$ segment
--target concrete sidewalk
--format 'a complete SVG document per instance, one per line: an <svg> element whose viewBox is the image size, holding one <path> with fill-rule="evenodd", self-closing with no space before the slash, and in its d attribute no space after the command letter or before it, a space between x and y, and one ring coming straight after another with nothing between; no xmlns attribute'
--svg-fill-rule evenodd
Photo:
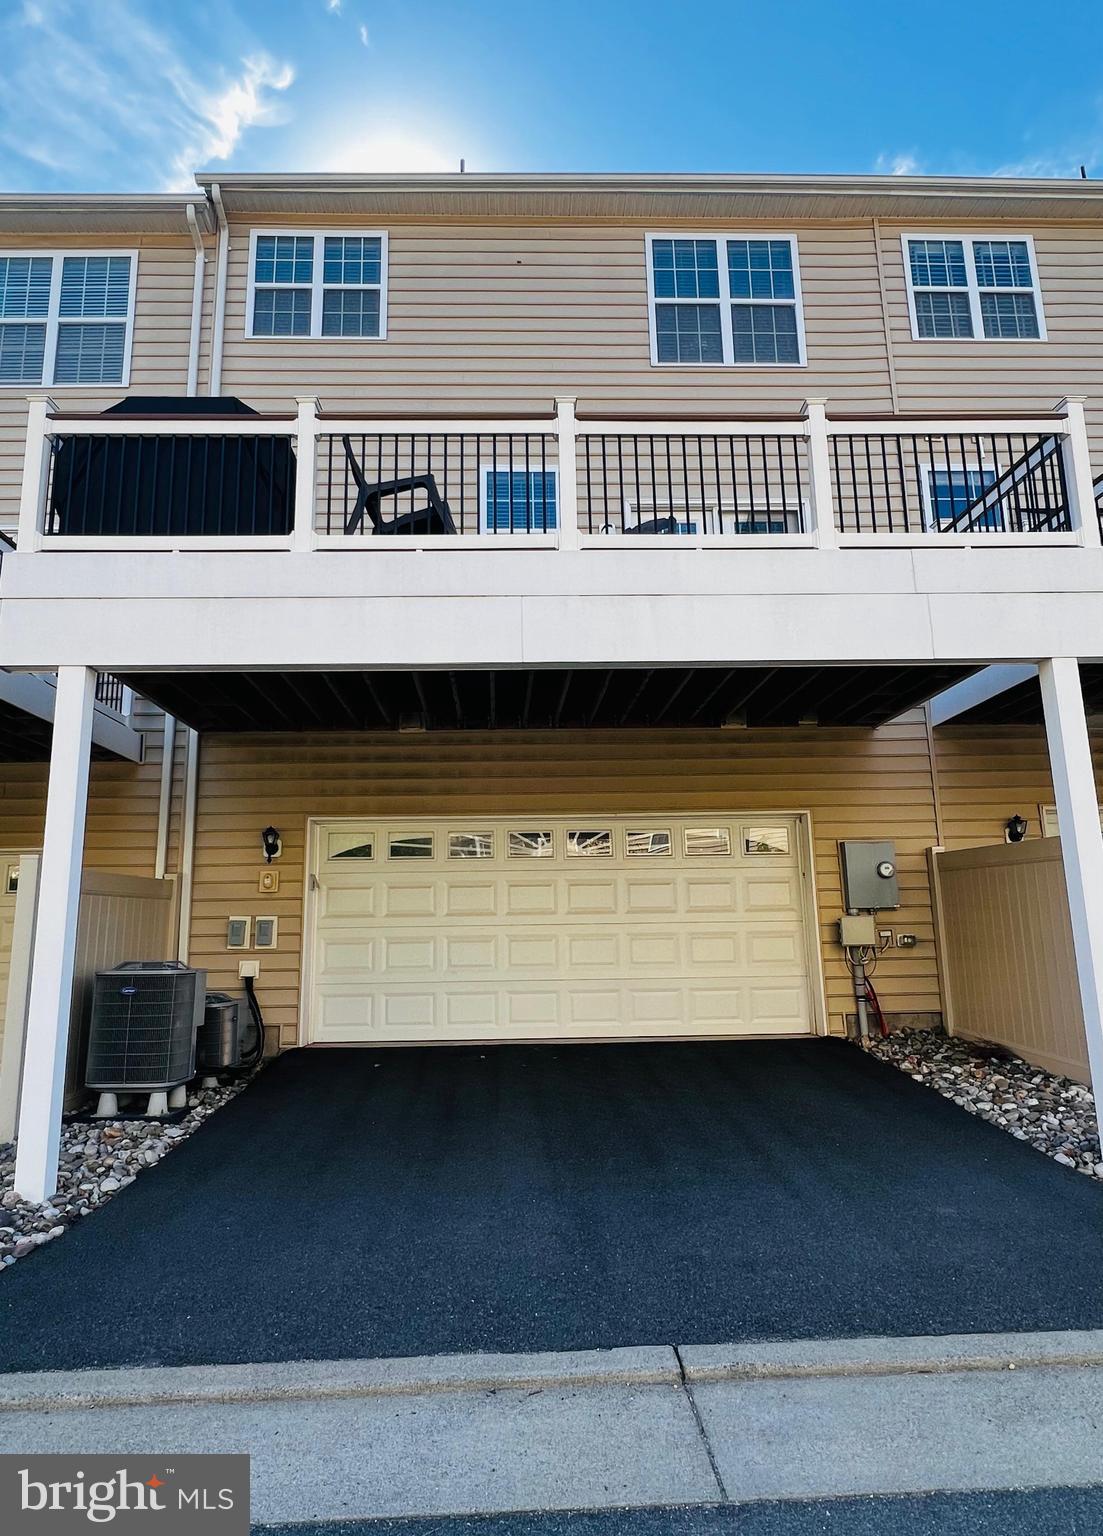
<svg viewBox="0 0 1103 1536"><path fill-rule="evenodd" d="M520 1511L733 1504L748 1501L1103 1483L1103 1332L629 1349L530 1356L481 1356L28 1374L0 1377L0 1452L246 1451L253 1457L253 1519L263 1523Z"/></svg>

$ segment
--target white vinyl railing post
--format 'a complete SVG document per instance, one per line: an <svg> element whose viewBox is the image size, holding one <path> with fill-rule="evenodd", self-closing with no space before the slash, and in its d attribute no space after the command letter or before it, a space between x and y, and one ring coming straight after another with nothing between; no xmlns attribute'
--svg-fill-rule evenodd
<svg viewBox="0 0 1103 1536"><path fill-rule="evenodd" d="M314 524L317 466L318 399L311 397L296 397L297 411L296 483L292 540L292 550L309 551L314 548Z"/></svg>
<svg viewBox="0 0 1103 1536"><path fill-rule="evenodd" d="M1040 660L1039 675L1073 941L1092 1085L1096 1101L1097 1117L1103 1110L1103 836L1078 660L1066 657Z"/></svg>
<svg viewBox="0 0 1103 1536"><path fill-rule="evenodd" d="M577 433L575 413L576 397L556 397L556 420L559 508L558 548L563 549L577 549L580 545L578 519L577 483Z"/></svg>
<svg viewBox="0 0 1103 1536"><path fill-rule="evenodd" d="M49 431L49 416L57 407L48 395L28 396L28 406L23 473L20 497L17 549L20 553L39 550L42 546L45 505L48 486L51 439Z"/></svg>
<svg viewBox="0 0 1103 1536"><path fill-rule="evenodd" d="M1100 547L1101 539L1099 520L1097 515L1089 443L1086 425L1084 396L1065 396L1056 406L1057 413L1065 417L1067 430L1062 447L1064 457L1065 477L1071 504L1070 509L1072 529L1080 535L1081 542L1086 546Z"/></svg>
<svg viewBox="0 0 1103 1536"><path fill-rule="evenodd" d="M810 397L805 400L802 413L807 425L806 430L810 492L810 508L811 530L818 548L833 548L837 546L837 539L831 477L825 397Z"/></svg>
<svg viewBox="0 0 1103 1536"><path fill-rule="evenodd" d="M55 707L26 1030L14 1188L26 1199L41 1203L56 1191L59 1148L75 962L96 672L79 664L58 667Z"/></svg>

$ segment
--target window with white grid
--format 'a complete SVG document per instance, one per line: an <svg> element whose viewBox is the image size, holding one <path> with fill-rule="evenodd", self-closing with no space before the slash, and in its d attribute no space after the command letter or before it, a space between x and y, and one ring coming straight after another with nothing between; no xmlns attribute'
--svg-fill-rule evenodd
<svg viewBox="0 0 1103 1536"><path fill-rule="evenodd" d="M652 362L659 365L734 366L800 366L805 362L796 238L772 235L728 236L647 236L647 253Z"/></svg>
<svg viewBox="0 0 1103 1536"><path fill-rule="evenodd" d="M913 337L924 340L1041 340L1046 338L1033 244L1029 237L906 236L902 237Z"/></svg>
<svg viewBox="0 0 1103 1536"><path fill-rule="evenodd" d="M311 232L257 230L252 233L246 333L253 338L301 338L314 337L379 340L385 336L387 240L383 232Z"/></svg>
<svg viewBox="0 0 1103 1536"><path fill-rule="evenodd" d="M54 252L0 255L0 386L72 386L127 385L129 378L137 256L133 253L80 252L72 254Z"/></svg>

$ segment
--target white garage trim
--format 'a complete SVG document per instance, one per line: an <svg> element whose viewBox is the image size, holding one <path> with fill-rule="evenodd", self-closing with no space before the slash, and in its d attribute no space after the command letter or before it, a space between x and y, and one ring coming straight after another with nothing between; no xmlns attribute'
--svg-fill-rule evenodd
<svg viewBox="0 0 1103 1536"><path fill-rule="evenodd" d="M826 1017L808 811L782 810L554 815L308 818L299 1044L390 1044L802 1035L825 1033ZM743 852L744 829L773 822L790 828L789 855ZM792 895L758 917L745 911L749 891L775 899L764 876L772 866L792 878ZM669 828L677 853L629 856L627 832ZM715 825L730 829L731 854L685 853L687 834ZM493 832L492 858L450 859L450 835ZM609 830L614 852L588 856L567 852L569 832ZM660 958L650 978L626 965L626 956L646 957L653 938L671 958L670 984L664 985ZM509 834L553 831L553 857L525 856L521 837L509 853ZM431 858L392 856L392 841L436 836ZM378 978L400 954L412 980L387 986ZM465 892L455 931L449 936L444 914L453 889ZM589 947L591 969L572 970L565 951ZM350 858L340 844L372 842L371 858ZM739 947L746 938L760 939L759 971ZM399 909L391 935L382 928L379 902ZM457 952L471 968L471 980L450 981ZM692 949L680 941L687 924L701 924ZM583 892L573 923L568 915L574 889ZM331 908L327 897L343 891L342 911ZM666 892L655 874L670 871ZM771 949L779 956L778 969L770 971Z"/></svg>

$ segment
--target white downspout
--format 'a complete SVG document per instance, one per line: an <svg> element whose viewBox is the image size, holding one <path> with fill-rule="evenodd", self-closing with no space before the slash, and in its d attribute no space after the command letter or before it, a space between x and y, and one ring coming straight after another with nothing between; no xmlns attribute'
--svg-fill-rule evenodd
<svg viewBox="0 0 1103 1536"><path fill-rule="evenodd" d="M209 189L218 224L218 242L211 361L208 393L212 396L221 394L221 378L229 245L229 228L219 186L214 182Z"/></svg>
<svg viewBox="0 0 1103 1536"><path fill-rule="evenodd" d="M187 965L189 957L195 834L197 806L199 733L189 727L187 735L185 783L184 790L183 821L181 834L178 947L178 958Z"/></svg>
<svg viewBox="0 0 1103 1536"><path fill-rule="evenodd" d="M164 879L166 875L168 838L174 770L176 721L174 716L165 713L164 726L155 854L155 878Z"/></svg>
<svg viewBox="0 0 1103 1536"><path fill-rule="evenodd" d="M186 207L186 217L195 249L193 289L186 392L189 397L198 395L198 381L205 268L205 251L202 234L199 228L194 204L188 203Z"/></svg>

